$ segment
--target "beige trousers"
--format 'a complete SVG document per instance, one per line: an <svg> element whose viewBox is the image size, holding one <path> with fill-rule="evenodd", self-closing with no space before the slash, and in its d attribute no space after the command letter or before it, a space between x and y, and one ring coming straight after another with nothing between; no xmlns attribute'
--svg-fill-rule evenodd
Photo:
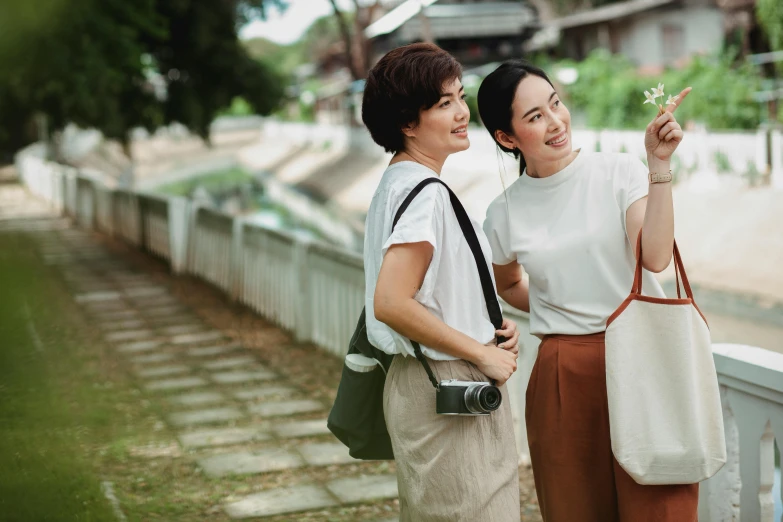
<svg viewBox="0 0 783 522"><path fill-rule="evenodd" d="M518 522L520 518L520 503L517 453L508 394L505 386L501 387L503 401L500 408L488 416L446 416L436 414L436 392L420 362L414 358L396 355L389 370L384 391L384 412L394 451L398 478L401 522ZM473 365L465 361L428 361L437 380L452 379L488 382L487 378Z"/></svg>

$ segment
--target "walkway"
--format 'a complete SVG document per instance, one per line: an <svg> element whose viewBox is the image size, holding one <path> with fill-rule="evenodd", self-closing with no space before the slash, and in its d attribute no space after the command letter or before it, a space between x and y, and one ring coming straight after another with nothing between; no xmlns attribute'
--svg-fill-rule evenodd
<svg viewBox="0 0 783 522"><path fill-rule="evenodd" d="M292 344L286 335L242 307L224 301L222 296L197 280L170 276L161 263L113 242L70 227L66 220L55 217L25 195L16 185L0 186L0 232L21 231L35 243L41 259L61 276L74 301L110 348L106 352L129 372L149 410L160 416L155 426L173 439L133 450L130 457L155 463L164 481L179 481L193 488L188 496L194 514L210 513L210 521L262 517L272 521L396 521L397 489L393 463L355 461L326 428L326 418L340 369L340 361L312 347ZM532 477L523 477L523 520L540 520L532 491ZM137 492L119 481L113 487L121 509ZM179 462L174 473L169 462ZM167 515L157 511L154 518Z"/></svg>

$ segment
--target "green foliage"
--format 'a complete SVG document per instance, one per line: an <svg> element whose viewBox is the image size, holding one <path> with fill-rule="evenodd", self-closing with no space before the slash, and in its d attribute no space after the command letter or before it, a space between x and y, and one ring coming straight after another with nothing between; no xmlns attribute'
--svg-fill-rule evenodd
<svg viewBox="0 0 783 522"><path fill-rule="evenodd" d="M732 172L732 167L728 157L724 152L716 150L714 153L714 160L717 170L719 174L724 174Z"/></svg>
<svg viewBox="0 0 783 522"><path fill-rule="evenodd" d="M156 191L166 195L179 196L190 196L196 188L202 187L210 193L217 192L223 192L247 183L252 183L254 179L252 175L241 169L237 168L232 168L181 181L176 182L159 187Z"/></svg>
<svg viewBox="0 0 783 522"><path fill-rule="evenodd" d="M253 114L253 109L249 103L243 98L238 96L233 99L231 104L229 108L221 112L222 115L235 116L245 116Z"/></svg>
<svg viewBox="0 0 783 522"><path fill-rule="evenodd" d="M750 187L754 187L757 186L761 178L761 174L756 166L755 162L750 159L747 163L747 167L746 171L744 175Z"/></svg>
<svg viewBox="0 0 783 522"><path fill-rule="evenodd" d="M597 50L581 63L566 61L558 63L552 67L575 67L579 73L578 81L566 88L567 101L572 111L585 111L589 126L597 128L644 128L656 114L654 106L644 104L643 92L660 83L664 83L667 96L678 94L685 87L692 86L693 90L677 111L678 120L700 122L713 129L755 128L761 120L761 107L752 98L752 93L759 88L760 80L758 73L750 65L743 63L737 67L733 66L735 54L729 53L715 57L696 56L684 69L668 69L659 77L640 76L631 62L621 56L612 55L603 50Z"/></svg>
<svg viewBox="0 0 783 522"><path fill-rule="evenodd" d="M756 5L756 19L762 27L768 39L769 44L772 50L783 50L783 3L779 0L757 0Z"/></svg>
<svg viewBox="0 0 783 522"><path fill-rule="evenodd" d="M0 151L12 151L35 139L31 123L36 114L47 115L50 130L57 130L70 122L99 129L108 137L126 141L130 129L140 125L150 130L176 120L207 139L211 121L238 96L243 96L254 112L267 114L274 110L282 96L282 83L278 73L250 57L237 39L237 24L262 9L263 0L80 0L71 2L49 0L41 2L3 2L0 8L0 113L3 117L3 127L0 131ZM164 84L166 95L163 99L156 96L155 81Z"/></svg>
<svg viewBox="0 0 783 522"><path fill-rule="evenodd" d="M246 41L243 43L251 57L271 65L280 74L287 77L291 77L298 66L311 63L315 57L323 54L325 50L337 42L342 41L337 21L333 15L327 15L316 20L308 29L300 40L288 45L279 45L262 38L257 38ZM348 23L350 23L354 13L343 13Z"/></svg>

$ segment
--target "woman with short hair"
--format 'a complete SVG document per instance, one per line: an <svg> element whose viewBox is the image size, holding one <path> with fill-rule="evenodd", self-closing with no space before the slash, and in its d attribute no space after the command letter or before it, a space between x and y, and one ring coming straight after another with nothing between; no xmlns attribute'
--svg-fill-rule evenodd
<svg viewBox="0 0 783 522"><path fill-rule="evenodd" d="M612 454L607 399L604 332L608 320L629 294L636 266L635 245L643 228L643 288L652 299L665 297L659 283L650 272L663 272L672 258L674 235L670 159L684 135L673 113L691 89L687 89L646 127L647 165L631 154L585 151L571 148L571 116L545 72L523 60L510 60L485 77L478 94L479 110L483 123L500 149L520 159L520 176L489 207L484 227L491 244L498 292L510 305L530 313L531 333L543 338L527 389L525 413L531 459L540 508L544 522L696 522L699 485L639 485L620 466Z"/></svg>
<svg viewBox="0 0 783 522"><path fill-rule="evenodd" d="M489 317L476 262L461 229L446 188L438 183L428 184L417 194L393 227L393 220L403 201L420 182L439 175L448 155L467 149L469 113L461 83L461 66L453 57L433 44L414 44L389 51L368 74L361 115L375 142L394 155L379 183L367 215L364 246L366 323L369 342L386 353L395 354L384 387L384 412L397 466L401 521L416 522L517 522L520 518L517 452L505 383L516 369L518 337L515 324L507 319L497 331ZM479 382L495 380L503 396L500 408L485 416L436 415L436 394L423 366L415 357L411 339L419 344L438 381L449 379ZM478 223L470 220L488 267L491 261L489 245ZM508 338L497 346L496 336Z"/></svg>

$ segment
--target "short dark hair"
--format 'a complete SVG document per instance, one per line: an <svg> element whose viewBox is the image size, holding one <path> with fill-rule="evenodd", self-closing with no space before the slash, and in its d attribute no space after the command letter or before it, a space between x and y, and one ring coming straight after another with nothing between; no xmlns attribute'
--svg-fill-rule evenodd
<svg viewBox="0 0 783 522"><path fill-rule="evenodd" d="M517 89L522 80L532 74L545 80L551 85L553 84L545 72L524 59L508 60L502 64L484 79L479 89L477 99L479 113L482 122L499 148L505 152L510 153L520 160L520 176L526 167L526 160L518 149L510 150L499 143L495 135L497 129L513 136L512 127L513 110L512 105Z"/></svg>
<svg viewBox="0 0 783 522"><path fill-rule="evenodd" d="M462 70L461 66L454 57L434 44L424 43L416 43L394 49L382 57L369 73L365 86L362 104L362 118L374 141L388 152L396 153L404 149L404 136L401 129L410 124L418 124L420 111L428 109L440 100L444 83L461 78Z"/></svg>

